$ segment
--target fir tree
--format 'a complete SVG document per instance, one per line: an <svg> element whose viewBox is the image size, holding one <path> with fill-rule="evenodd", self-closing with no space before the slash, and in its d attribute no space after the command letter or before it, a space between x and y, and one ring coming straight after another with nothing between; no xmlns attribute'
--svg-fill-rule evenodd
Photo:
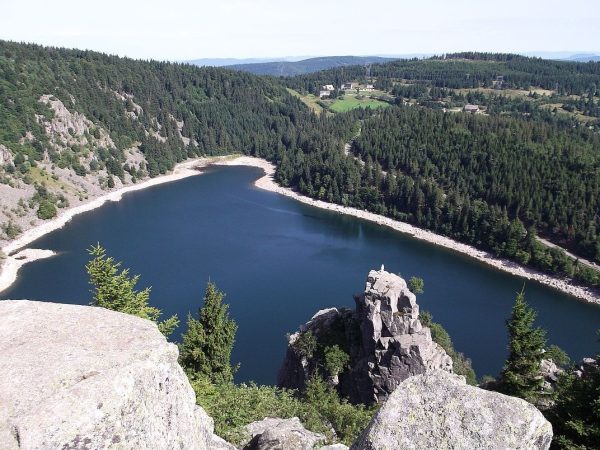
<svg viewBox="0 0 600 450"><path fill-rule="evenodd" d="M170 335L179 324L177 314L166 320L159 323L160 309L148 305L151 288L146 288L141 291L136 291L135 287L139 279L139 275L129 277L129 268L120 270L121 262L115 262L113 258L107 256L104 248L98 244L91 247L88 251L92 258L90 262L85 266L89 277L89 283L94 286L93 293L92 305L101 307L137 316L157 323L159 330L166 336Z"/></svg>
<svg viewBox="0 0 600 450"><path fill-rule="evenodd" d="M533 326L536 316L535 311L526 304L523 290L517 295L510 319L506 320L509 334L509 354L501 376L501 391L509 395L531 400L540 391L543 381L540 375L540 364L544 354L545 340L545 330Z"/></svg>
<svg viewBox="0 0 600 450"><path fill-rule="evenodd" d="M233 381L233 376L238 367L231 367L230 359L237 328L235 321L230 318L228 312L228 305L223 303L224 294L218 290L214 283L209 282L205 291L204 304L199 310L199 319L195 319L190 313L187 322L188 329L183 336L183 341L180 347L180 363L190 375L204 376L217 383Z"/></svg>
<svg viewBox="0 0 600 450"><path fill-rule="evenodd" d="M600 369L589 366L586 373L581 378L571 372L567 372L560 377L557 385L555 394L556 402L547 415L553 426L555 435L552 448L565 449L591 449L600 448Z"/></svg>

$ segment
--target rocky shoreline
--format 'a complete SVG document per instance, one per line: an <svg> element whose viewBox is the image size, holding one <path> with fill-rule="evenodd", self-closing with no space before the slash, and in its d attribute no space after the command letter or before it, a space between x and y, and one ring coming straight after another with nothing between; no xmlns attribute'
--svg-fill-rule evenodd
<svg viewBox="0 0 600 450"><path fill-rule="evenodd" d="M502 271L530 280L534 280L582 300L593 304L600 305L600 292L581 286L573 284L568 279L555 277L533 269L521 266L512 261L497 257L490 253L452 239L415 226L367 211L313 199L302 195L289 188L283 187L274 182L275 166L266 160L246 156L242 156L238 158L214 162L219 165L241 165L259 167L265 171L265 175L254 183L259 188L284 195L309 205L328 210L350 215L379 224L410 235L416 238L459 252Z"/></svg>
<svg viewBox="0 0 600 450"><path fill-rule="evenodd" d="M19 238L8 243L2 250L6 256L0 269L0 292L8 288L16 279L18 269L24 264L45 257L49 257L48 250L43 251L28 249L27 255L17 251L45 234L63 227L75 215L98 208L108 201L119 201L125 193L201 174L200 169L211 165L230 166L249 166L264 169L265 175L254 182L256 187L283 195L312 206L343 214L347 214L385 226L414 237L461 253L502 271L530 280L536 281L592 304L600 305L600 292L581 286L572 284L570 280L549 275L533 269L521 266L512 261L497 257L490 253L412 225L366 211L313 199L281 186L274 182L275 166L266 160L247 156L237 156L231 155L220 157L204 157L188 160L177 165L172 173L154 178L107 193L84 204L67 210L56 218L28 230Z"/></svg>
<svg viewBox="0 0 600 450"><path fill-rule="evenodd" d="M1 249L5 257L0 266L0 292L11 286L16 280L18 271L24 264L43 258L50 257L55 253L49 250L33 249L19 250L47 234L61 228L75 216L98 208L108 201L120 201L123 194L174 181L200 174L199 169L213 162L216 159L207 157L188 160L177 165L170 174L150 179L109 192L93 199L88 202L61 212L57 217L27 230L18 238L10 242Z"/></svg>

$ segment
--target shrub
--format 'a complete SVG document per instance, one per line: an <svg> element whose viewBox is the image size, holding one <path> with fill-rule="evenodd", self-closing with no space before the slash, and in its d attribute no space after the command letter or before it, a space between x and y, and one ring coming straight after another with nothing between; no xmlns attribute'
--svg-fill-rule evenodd
<svg viewBox="0 0 600 450"><path fill-rule="evenodd" d="M306 331L308 332L301 333L292 345L294 350L298 356L306 358L311 358L317 348L317 339L311 331Z"/></svg>
<svg viewBox="0 0 600 450"><path fill-rule="evenodd" d="M349 363L350 359L349 355L345 352L337 345L333 345L325 348L324 353L325 365L324 363L325 369L329 375L334 377L346 369Z"/></svg>
<svg viewBox="0 0 600 450"><path fill-rule="evenodd" d="M566 367L571 364L571 360L567 353L559 347L555 345L550 345L546 351L543 356L544 359L551 359L557 366L562 367Z"/></svg>
<svg viewBox="0 0 600 450"><path fill-rule="evenodd" d="M451 338L447 331L439 323L433 322L433 318L431 314L425 311L420 313L421 324L430 327L433 341L440 345L453 360L453 372L459 375L465 376L467 383L471 385L477 385L477 380L475 372L472 367L470 359L460 352L457 352L453 345Z"/></svg>
<svg viewBox="0 0 600 450"><path fill-rule="evenodd" d="M9 220L8 223L3 224L2 226L2 230L6 235L9 239L13 239L17 237L22 231L21 227L20 227L12 222L12 220Z"/></svg>
<svg viewBox="0 0 600 450"><path fill-rule="evenodd" d="M43 220L49 219L54 217L57 215L57 211L56 207L53 203L45 199L40 202L37 212L37 217Z"/></svg>
<svg viewBox="0 0 600 450"><path fill-rule="evenodd" d="M231 383L214 384L204 377L191 380L198 402L214 420L216 433L228 441L238 445L244 437L244 428L247 424L269 417L287 418L298 417L306 428L312 431L324 434L329 442L337 440L350 445L368 424L374 414L375 408L370 408L360 405L355 406L340 398L335 390L330 387L320 378L314 378L310 380L304 397L297 397L295 392L270 386L259 386L254 383L235 385Z"/></svg>

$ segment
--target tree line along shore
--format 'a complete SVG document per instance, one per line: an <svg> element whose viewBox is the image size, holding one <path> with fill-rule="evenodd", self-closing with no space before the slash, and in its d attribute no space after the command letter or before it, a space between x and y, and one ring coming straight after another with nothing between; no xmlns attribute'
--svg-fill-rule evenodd
<svg viewBox="0 0 600 450"><path fill-rule="evenodd" d="M279 185L275 180L276 166L266 160L247 156L231 155L230 156L197 158L178 164L172 173L154 178L105 194L78 207L67 209L58 217L26 231L21 237L11 242L2 249L5 255L0 274L0 291L7 289L16 280L18 269L28 262L52 256L53 251L38 249L27 249L19 251L40 237L62 227L75 215L87 212L102 206L106 201L119 201L127 193L201 174L202 169L210 165L229 166L243 166L258 167L266 173L254 183L257 187L289 197L314 207L349 215L376 223L410 235L415 238L459 252L495 268L517 276L536 281L593 304L600 304L600 295L592 289L577 285L563 278L556 277L525 267L465 244L397 220L367 211L330 203L305 196L291 189Z"/></svg>

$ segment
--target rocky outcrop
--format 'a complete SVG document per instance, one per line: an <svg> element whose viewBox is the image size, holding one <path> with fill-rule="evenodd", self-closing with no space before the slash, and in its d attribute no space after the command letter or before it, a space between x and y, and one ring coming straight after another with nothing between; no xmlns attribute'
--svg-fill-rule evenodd
<svg viewBox="0 0 600 450"><path fill-rule="evenodd" d="M433 341L428 327L423 327L419 319L419 306L416 302L416 297L408 288L404 279L397 275L384 271L383 266L380 271L371 270L368 276L364 293L355 297L362 338L361 345L362 358L352 371L351 377L354 381L354 392L350 393L351 397L360 398L363 403L385 400L396 388L400 382L411 376L433 369L452 371L452 360L440 346Z"/></svg>
<svg viewBox="0 0 600 450"><path fill-rule="evenodd" d="M287 388L302 389L311 373L319 366L323 366L322 361L298 351L298 344L306 333L314 335L321 346L335 344L346 350L350 357L350 370L340 373L338 390L353 402L367 404L384 401L400 382L411 376L423 373L428 370L439 369L452 372L452 360L441 347L432 340L429 328L422 325L419 319L419 308L414 295L400 276L387 272L382 268L378 271L373 270L369 272L364 293L355 297L356 311L340 310L333 308L320 311L296 333L289 337L289 347L278 378L279 385Z"/></svg>
<svg viewBox="0 0 600 450"><path fill-rule="evenodd" d="M231 449L235 448L213 435L213 421L195 402L195 394L177 361L178 351L175 345L167 342L154 323L132 316L94 307L23 301L0 301L0 432L0 449L96 449L113 448L160 449Z"/></svg>
<svg viewBox="0 0 600 450"><path fill-rule="evenodd" d="M1 144L0 145L0 165L13 164L13 157L11 151L5 146Z"/></svg>
<svg viewBox="0 0 600 450"><path fill-rule="evenodd" d="M278 374L278 385L291 389L303 390L306 383L320 362L312 355L308 355L304 352L300 351L298 347L303 338L309 333L315 337L323 347L334 341L339 344L340 338L344 341L342 347L350 347L349 353L357 355L359 351L358 338L360 332L356 318L356 314L348 309L328 308L317 312L307 323L300 326L298 331L288 336L288 349L283 363ZM337 339L331 339L331 334L337 334Z"/></svg>
<svg viewBox="0 0 600 450"><path fill-rule="evenodd" d="M579 378L588 376L592 373L596 373L600 371L600 358L595 359L593 358L585 358L575 367L574 374Z"/></svg>
<svg viewBox="0 0 600 450"><path fill-rule="evenodd" d="M434 370L410 378L402 382L378 411L367 428L353 445L350 450L407 449L434 449L438 448L453 449L548 449L552 439L552 426L534 406L523 400L484 390L467 385L463 378L444 371Z"/></svg>
<svg viewBox="0 0 600 450"><path fill-rule="evenodd" d="M249 442L244 446L244 450L312 450L317 444L325 441L325 436L306 430L300 421L296 416L290 419L270 418L266 418L260 421L252 423L246 426L246 431L251 438Z"/></svg>
<svg viewBox="0 0 600 450"><path fill-rule="evenodd" d="M103 128L96 125L83 114L69 111L61 100L51 95L47 94L40 97L39 102L45 104L53 111L54 117L48 119L42 115L37 115L38 122L42 125L52 145L58 150L75 145L80 145L84 146L92 144L96 147L111 148L116 147L107 131ZM93 137L95 131L97 137Z"/></svg>

